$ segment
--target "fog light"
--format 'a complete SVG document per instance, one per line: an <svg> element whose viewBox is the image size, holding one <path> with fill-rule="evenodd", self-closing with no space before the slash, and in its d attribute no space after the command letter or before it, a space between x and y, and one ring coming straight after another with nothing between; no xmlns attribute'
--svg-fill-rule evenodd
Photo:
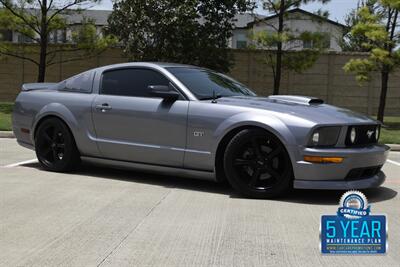
<svg viewBox="0 0 400 267"><path fill-rule="evenodd" d="M351 130L350 135L350 139L351 143L353 143L354 145L356 138L356 129L353 127Z"/></svg>
<svg viewBox="0 0 400 267"><path fill-rule="evenodd" d="M304 161L305 161L313 163L342 163L344 159L343 157L330 157L312 156L304 156Z"/></svg>
<svg viewBox="0 0 400 267"><path fill-rule="evenodd" d="M379 126L378 126L375 131L375 135L376 141L378 141L380 132Z"/></svg>

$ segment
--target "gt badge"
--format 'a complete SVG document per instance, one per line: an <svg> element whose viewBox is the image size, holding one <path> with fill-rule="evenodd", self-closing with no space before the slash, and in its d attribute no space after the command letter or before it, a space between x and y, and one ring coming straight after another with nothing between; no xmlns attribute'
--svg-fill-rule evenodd
<svg viewBox="0 0 400 267"><path fill-rule="evenodd" d="M193 135L195 136L193 137L203 137L204 136L204 132L200 131L194 131Z"/></svg>

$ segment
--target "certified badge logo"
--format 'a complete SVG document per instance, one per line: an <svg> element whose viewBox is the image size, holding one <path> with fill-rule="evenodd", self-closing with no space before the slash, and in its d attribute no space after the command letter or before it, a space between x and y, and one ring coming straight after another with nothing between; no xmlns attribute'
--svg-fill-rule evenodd
<svg viewBox="0 0 400 267"><path fill-rule="evenodd" d="M349 219L358 219L365 216L368 216L370 212L370 206L368 206L368 202L366 197L362 192L356 191L348 191L341 197L337 214L339 216L345 217Z"/></svg>
<svg viewBox="0 0 400 267"><path fill-rule="evenodd" d="M386 216L382 215L371 215L370 212L371 207L368 205L368 201L365 195L358 191L348 191L341 197L336 215L324 215L321 217L320 234L320 245L322 254L381 254L386 253L387 247L387 225Z"/></svg>

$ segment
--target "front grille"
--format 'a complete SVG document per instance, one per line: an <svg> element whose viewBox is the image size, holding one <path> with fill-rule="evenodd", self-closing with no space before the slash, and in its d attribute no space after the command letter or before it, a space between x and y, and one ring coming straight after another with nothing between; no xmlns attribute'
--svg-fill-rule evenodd
<svg viewBox="0 0 400 267"><path fill-rule="evenodd" d="M359 146L375 144L377 143L376 134L376 130L379 129L379 125L357 125L353 126L349 126L348 128L345 142L346 146ZM354 143L351 142L351 131L354 127L356 131L356 138Z"/></svg>
<svg viewBox="0 0 400 267"><path fill-rule="evenodd" d="M350 170L345 179L346 180L350 181L352 180L356 180L369 178L378 174L382 167L382 165L378 166L368 167L362 168L358 168Z"/></svg>

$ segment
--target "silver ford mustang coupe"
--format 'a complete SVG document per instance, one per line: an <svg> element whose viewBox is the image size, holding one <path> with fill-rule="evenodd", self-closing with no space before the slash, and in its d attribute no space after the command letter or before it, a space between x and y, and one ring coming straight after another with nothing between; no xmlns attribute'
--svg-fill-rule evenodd
<svg viewBox="0 0 400 267"><path fill-rule="evenodd" d="M261 198L271 198L281 195L291 188L310 189L362 189L380 186L386 178L381 169L388 155L389 147L378 143L380 128L379 122L348 110L325 104L321 99L298 96L280 96L258 97L247 87L227 76L210 70L193 66L164 63L125 63L93 69L57 83L44 83L24 84L16 100L13 116L13 130L20 145L34 149L41 166L47 171L66 172L75 169L81 160L166 174L219 181L227 180L235 190L248 197Z"/></svg>

